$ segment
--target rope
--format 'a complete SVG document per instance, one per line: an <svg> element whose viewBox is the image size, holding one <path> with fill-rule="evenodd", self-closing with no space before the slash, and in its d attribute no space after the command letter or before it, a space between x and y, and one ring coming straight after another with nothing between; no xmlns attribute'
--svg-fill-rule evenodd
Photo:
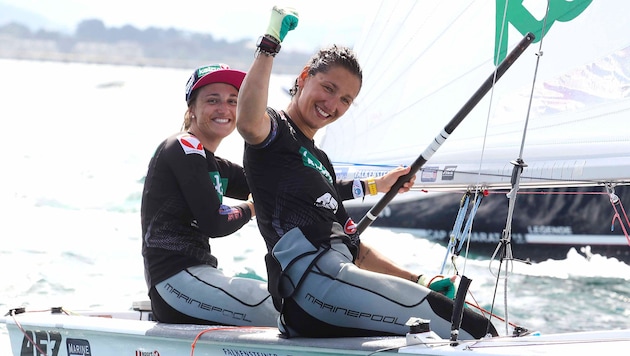
<svg viewBox="0 0 630 356"><path fill-rule="evenodd" d="M22 333L27 340L36 348L40 355L45 356L47 356L46 352L43 351L37 343L33 340L29 334L22 326L18 321L15 316L16 309L10 309L9 314L12 318L13 321L18 328Z"/></svg>
<svg viewBox="0 0 630 356"><path fill-rule="evenodd" d="M213 327L205 329L199 332L196 336L191 345L191 356L194 356L195 347L201 336L206 333L214 331L235 330L241 330L246 329L257 330L255 329L264 330L269 329L269 327L243 326L216 326L218 327Z"/></svg>
<svg viewBox="0 0 630 356"><path fill-rule="evenodd" d="M456 255L455 250L455 246L458 242L460 238L461 234L461 228L467 212L470 199L470 192L466 192L462 198L460 202L460 207L456 217L454 225L451 233L442 265L441 269L440 274L443 274L446 267L446 262L450 254Z"/></svg>
<svg viewBox="0 0 630 356"><path fill-rule="evenodd" d="M468 191L465 193L460 202L460 207L456 217L455 221L449 240L440 273L443 274L446 267L446 262L451 254L453 258L460 255L464 242L468 240L472 229L472 225L474 218L481 203L482 197L487 195L485 189L482 195L476 193L473 202L472 208L470 208L471 198L472 193ZM467 223L464 225L464 220Z"/></svg>
<svg viewBox="0 0 630 356"><path fill-rule="evenodd" d="M463 246L464 241L468 240L468 239L472 230L472 223L483 198L487 194L475 194L474 203L470 213L467 221L457 248L458 254Z"/></svg>

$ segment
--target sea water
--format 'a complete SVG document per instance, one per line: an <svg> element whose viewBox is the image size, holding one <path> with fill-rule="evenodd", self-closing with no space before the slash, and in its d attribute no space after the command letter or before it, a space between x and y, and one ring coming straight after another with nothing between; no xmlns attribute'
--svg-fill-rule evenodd
<svg viewBox="0 0 630 356"><path fill-rule="evenodd" d="M142 184L148 162L157 145L166 137L179 130L185 109L184 87L191 70L9 60L0 60L0 144L1 164L0 199L4 208L0 214L1 237L0 252L0 313L5 314L10 308L45 309L58 306L70 310L91 308L128 309L134 301L147 300L141 252L140 207ZM550 260L530 265L518 263L511 266L508 276L497 277L497 263L484 259L457 259L458 272L472 279L470 295L479 305L514 324L545 333L588 330L630 328L630 265L595 255L589 261L573 250L562 260ZM446 248L419 236L369 226L362 237L394 261L419 273L440 274ZM263 259L265 246L253 220L232 236L212 240L213 253L219 258L219 266L227 274L266 277ZM273 75L269 101L272 106L284 108L289 99L285 89L293 84L293 76ZM242 142L236 132L223 142L216 154L240 162L242 155ZM6 328L3 323L0 327L0 355L11 354ZM502 334L512 331L498 319L493 320Z"/></svg>

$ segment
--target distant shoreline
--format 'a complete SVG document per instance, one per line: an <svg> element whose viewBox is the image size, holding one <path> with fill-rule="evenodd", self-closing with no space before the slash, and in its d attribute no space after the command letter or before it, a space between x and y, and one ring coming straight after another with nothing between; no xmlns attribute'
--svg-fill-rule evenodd
<svg viewBox="0 0 630 356"><path fill-rule="evenodd" d="M42 52L22 52L16 54L8 55L0 52L0 58L4 59L27 60L78 63L112 65L122 65L126 66L175 68L184 69L194 68L200 65L199 60L189 59L191 60L182 60L163 58L131 57L94 55L83 53ZM234 68L243 68L245 63L235 63L233 62L229 65Z"/></svg>
<svg viewBox="0 0 630 356"><path fill-rule="evenodd" d="M147 66L154 67L189 69L208 63L227 63L233 68L247 71L253 61L254 49L247 55L227 53L216 58L162 58L148 57L137 43L129 42L124 42L113 44L87 42L79 43L70 51L65 52L57 50L56 45L53 41L30 39L21 39L0 35L0 58L9 59L100 64L136 66L143 67ZM298 74L310 56L300 52L287 52L279 54L274 64L274 74Z"/></svg>

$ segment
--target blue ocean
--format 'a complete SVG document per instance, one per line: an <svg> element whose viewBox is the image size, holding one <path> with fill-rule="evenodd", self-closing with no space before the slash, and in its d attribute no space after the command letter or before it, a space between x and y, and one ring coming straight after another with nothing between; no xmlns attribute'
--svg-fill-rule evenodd
<svg viewBox="0 0 630 356"><path fill-rule="evenodd" d="M142 186L148 162L157 145L167 136L179 130L185 110L184 87L190 70L11 60L0 60L0 114L2 165L0 196L4 208L0 218L2 228L0 310L4 314L11 308L23 306L29 309L63 307L68 310L92 308L107 309L128 309L134 301L147 300L141 253L140 206ZM479 305L514 324L543 333L630 328L630 265L596 255L588 261L574 250L563 259L546 261L529 265L516 263L497 280L497 263L484 259L457 259L458 271L472 280L470 292ZM440 274L447 249L421 236L369 227L362 237L399 264L427 274ZM219 259L219 267L227 273L265 277L264 257L265 246L253 221L234 235L211 241L213 252ZM283 108L289 99L285 91L293 82L293 76L275 75L272 79L270 105ZM217 154L240 162L242 154L242 142L236 132L219 147ZM0 355L11 354L6 328L3 323L0 327ZM512 332L501 320L493 319L501 333Z"/></svg>

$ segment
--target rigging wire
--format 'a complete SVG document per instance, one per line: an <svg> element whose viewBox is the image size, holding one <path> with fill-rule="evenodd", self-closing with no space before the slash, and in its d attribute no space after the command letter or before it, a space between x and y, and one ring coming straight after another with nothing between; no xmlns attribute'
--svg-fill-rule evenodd
<svg viewBox="0 0 630 356"><path fill-rule="evenodd" d="M504 295L503 293L504 300L505 326L506 334L508 331L508 298L507 294L508 288L508 281L510 266L515 259L512 254L511 247L511 229L518 190L522 171L527 166L523 159L523 154L528 124L530 115L538 69L543 52L542 49L544 34L546 33L547 21L549 13L549 0L546 6L538 52L536 54L536 62L533 75L532 83L520 147L519 155L517 159L511 162L514 165L511 183L513 187L507 195L508 199L508 213L505 226L502 237L491 259L491 263L499 252L500 261L495 288L497 288L500 277L503 261L506 261L504 276ZM502 26L506 25L507 2L506 0L504 11L503 22ZM493 301L491 311L494 307L494 301Z"/></svg>
<svg viewBox="0 0 630 356"><path fill-rule="evenodd" d="M497 59L494 64L495 70L493 74L493 78L489 96L488 112L487 112L481 151L480 154L479 165L477 175L477 180L474 200L480 203L481 199L479 195L481 174L484 158L486 142L491 114L493 98L494 98L494 90L497 79L497 72L499 65L498 60L499 56L495 55ZM505 4L501 27L502 26L499 42L502 42L502 37L505 32L507 7L508 2L506 0ZM469 229L466 241L467 246L466 257L468 254L468 250L470 237L472 230L472 221L474 215L469 220L470 224L467 224L466 228ZM467 259L465 259L462 273L465 274L466 264ZM497 48L497 52L501 52L499 48Z"/></svg>
<svg viewBox="0 0 630 356"><path fill-rule="evenodd" d="M614 231L614 224L616 220L618 220L628 243L630 246L630 237L628 231L630 228L630 222L621 201L614 191L614 186L610 183L606 183L607 194L609 195L609 199L613 208L614 212L611 224L611 231ZM618 205L623 215L623 220L617 208Z"/></svg>
<svg viewBox="0 0 630 356"><path fill-rule="evenodd" d="M419 4L413 0L411 8L399 10L402 2L396 2L396 5L392 8L387 16L383 26L379 27L371 26L371 30L377 32L376 39L372 38L366 39L370 44L375 41L378 43L387 43L391 40L381 38L388 33L383 29L393 28L398 29L404 26L409 20L414 12L414 8ZM382 82L384 77L389 79L392 76L387 73L394 69L398 69L397 66L391 66L388 60L385 56L389 52L383 51L377 46L370 46L372 51L368 53L362 53L361 55L368 60L363 67L367 68L371 66L385 69L377 71L378 75L375 81L377 83ZM404 72L390 79L390 84L384 88L381 86L374 86L368 87L363 95L364 97L370 94L372 90L377 90L381 91L388 90L393 86L395 86ZM419 28L413 36L409 36L406 42L401 48L407 48L416 35L421 34L422 25ZM386 2L381 2L375 17L382 17L385 10L383 7ZM406 14L403 19L393 16L400 13ZM411 63L415 62L422 54L411 60ZM379 49L378 55L371 53ZM407 65L405 69L407 69L412 65ZM376 23L374 20L372 24Z"/></svg>
<svg viewBox="0 0 630 356"><path fill-rule="evenodd" d="M360 43L356 47L361 58L365 58L367 62L363 65L364 71L372 73L376 76L365 79L380 85L369 85L362 89L360 98L370 98L375 90L382 92L392 91L406 81L410 69L418 63L442 38L461 17L465 15L475 2L471 2L458 11L450 22L442 28L436 29L436 35L420 50L416 50L411 57L407 51L405 56L391 56L391 50L383 50L377 53L371 52L383 48L378 46L368 46L370 51L363 52ZM433 4L428 10L423 8L418 10L421 6L428 7L425 3L417 1L409 1L407 2L397 2L388 8L383 8L386 2L382 2L376 15L384 26L372 26L369 30L370 35L363 39L363 43L392 43L392 40L381 39L384 35L388 34L397 40L396 48L413 48L417 46L413 43L420 38L425 38L430 21L443 6L437 3ZM412 100L406 106L387 113L388 116L397 116L414 107L419 103L477 69L483 66L483 61L479 65L429 93ZM360 109L354 107L350 116L361 116L375 105L381 105L381 101L371 100L363 102L367 105ZM369 127L359 126L359 130L379 130L379 126L387 126L392 123L388 119L380 122L375 122ZM393 28L398 31L403 28L414 30L409 34L405 35L387 32L386 28ZM352 139L358 139L362 138L362 132L356 132ZM418 25L418 12L422 15L422 23ZM417 149L418 145L410 145L409 149ZM379 68L371 72L370 68ZM401 19L398 15L406 15ZM350 138L344 137L345 142Z"/></svg>
<svg viewBox="0 0 630 356"><path fill-rule="evenodd" d="M489 97L488 112L486 118L486 122L481 149L479 166L477 174L477 181L474 199L476 203L473 207L474 212L476 212L477 204L481 202L481 198L479 196L480 189L479 184L482 168L490 118L491 114L492 104L497 77L497 72L499 65L496 60L494 64L495 68L493 75ZM472 215L466 225L468 231L466 240L467 248L465 256L468 256L468 250L472 228L472 221L474 217L474 213L471 213ZM459 230L463 221L463 216L467 208L462 212L461 207L454 227L458 229L454 232L459 234ZM504 28L506 25L507 1L505 4L503 16L502 27ZM507 310L506 308L505 315L506 335L509 323L507 316ZM465 273L467 258L464 261L464 266L462 269L462 274L465 275ZM452 263L455 268L455 254L453 254ZM502 29L500 41L501 41L504 32ZM494 316L491 310L490 312L490 317ZM470 200L466 197L466 203ZM443 271L445 267L443 263L442 269ZM495 297L497 289L495 285ZM494 306L494 300L493 298L492 306ZM458 245L461 246L461 245L458 240ZM446 251L449 253L450 249ZM497 55L495 58L499 58Z"/></svg>
<svg viewBox="0 0 630 356"><path fill-rule="evenodd" d="M408 70L413 66L428 52L434 47L451 27L455 23L465 14L472 5L472 3L460 10L460 12L428 43L423 50L416 54L411 58L408 56L399 56L396 58L399 62L403 59L407 59L406 63L402 69L399 65L392 65L385 56L389 52L381 50L378 57L369 54L362 53L361 55L370 60L376 57L376 61L371 66L385 69L376 72L380 74L375 82L382 82L381 78L388 77L389 84L384 87L382 85L369 87L366 92L361 94L364 97L368 96L373 89L382 92L389 90L400 83L408 73ZM394 29L407 28L408 22L413 21L411 28L415 28L415 32L411 35L407 37L405 43L399 46L399 48L413 48L412 41L418 38L426 36L425 25L427 25L428 20L434 17L437 10L443 5L435 3L430 12L422 15L423 21L421 25L417 25L418 17L411 14L418 14L415 8L422 5L420 1L411 1L412 6L405 9L399 10L401 2L397 2L395 6L388 15L384 26L377 29L373 27L374 31L378 31L380 37L375 41L384 43L389 41L381 40L380 36L384 34L383 28L396 28ZM393 77L389 76L387 72L388 69L396 69L399 74ZM397 18L393 19L393 14L403 13L407 15L403 19ZM378 16L383 16L382 7L385 2L382 2L379 10ZM377 46L371 46L374 50L382 48ZM372 38L368 41L372 42L376 40ZM417 101L411 104L413 105L417 104ZM397 24L394 26L390 25L393 23ZM366 69L369 64L366 63Z"/></svg>

